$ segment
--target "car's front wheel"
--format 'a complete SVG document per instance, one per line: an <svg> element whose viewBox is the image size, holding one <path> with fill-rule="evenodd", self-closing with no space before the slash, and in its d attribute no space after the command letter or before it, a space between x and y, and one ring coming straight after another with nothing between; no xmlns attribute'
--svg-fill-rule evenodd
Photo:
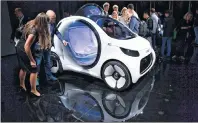
<svg viewBox="0 0 198 123"><path fill-rule="evenodd" d="M53 52L51 52L51 59L50 57L51 63L51 72L55 74L63 72L62 71L62 66L59 58L57 54Z"/></svg>
<svg viewBox="0 0 198 123"><path fill-rule="evenodd" d="M130 86L132 82L131 79L130 74L126 66L123 64L117 61L111 61L109 62L108 62L103 66L102 71L102 78L109 87L114 90L118 91L122 91L126 89Z"/></svg>

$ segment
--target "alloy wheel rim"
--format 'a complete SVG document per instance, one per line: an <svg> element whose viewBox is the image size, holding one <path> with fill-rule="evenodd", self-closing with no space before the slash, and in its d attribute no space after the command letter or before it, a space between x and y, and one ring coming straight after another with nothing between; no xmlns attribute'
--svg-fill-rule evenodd
<svg viewBox="0 0 198 123"><path fill-rule="evenodd" d="M123 70L117 65L110 65L107 67L106 68L104 72L104 78L108 85L113 88L119 89L123 87L125 85L126 81L126 76Z"/></svg>

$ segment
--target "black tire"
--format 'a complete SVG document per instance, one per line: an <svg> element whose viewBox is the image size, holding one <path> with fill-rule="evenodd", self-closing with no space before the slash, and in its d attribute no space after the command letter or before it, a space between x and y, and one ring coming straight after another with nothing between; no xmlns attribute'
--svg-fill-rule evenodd
<svg viewBox="0 0 198 123"><path fill-rule="evenodd" d="M58 71L57 69L57 72L51 72L55 74L62 73L63 72L63 68L60 60L58 55L56 53L52 52L51 53L51 57L50 55L51 59L50 57L51 63L51 69L53 67L57 67Z"/></svg>
<svg viewBox="0 0 198 123"><path fill-rule="evenodd" d="M127 68L125 65L118 61L110 61L106 63L103 67L101 73L102 78L108 86L110 88L117 91L123 91L130 87L132 83L132 81L129 70ZM107 67L108 69L112 69L115 71L108 74L111 74L109 75L105 75L106 69L108 72ZM119 83L117 82L122 81L119 79L121 79L126 82L125 83L119 87L118 88ZM110 85L109 82L113 83L113 85ZM119 73L119 75L115 75L118 73ZM113 81L108 80L110 79ZM122 83L124 82L119 82ZM114 85L115 82L115 87ZM117 72L116 70L117 68ZM111 68L108 68L109 67ZM124 75L121 75L122 74ZM107 78L108 77L110 78Z"/></svg>

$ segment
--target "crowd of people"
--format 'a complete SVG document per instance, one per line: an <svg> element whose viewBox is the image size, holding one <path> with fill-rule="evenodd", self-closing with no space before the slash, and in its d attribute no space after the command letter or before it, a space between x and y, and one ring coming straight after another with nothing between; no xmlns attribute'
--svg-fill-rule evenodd
<svg viewBox="0 0 198 123"><path fill-rule="evenodd" d="M171 10L166 10L163 14L159 12L156 12L155 8L149 9L145 11L142 16L144 20L141 20L136 12L135 12L133 4L129 4L127 7L123 7L119 13L119 5L113 5L113 10L112 14L109 14L110 4L107 2L103 4L104 15L112 18L120 22L125 25L129 28L135 33L145 38L150 42L153 49L157 52L158 49L161 49L161 58L165 60L177 60L177 59L181 60L190 59L190 52L193 48L192 49L192 44L198 45L198 9L196 9L196 13L194 18L192 12L187 12L177 25L173 16ZM53 38L55 34L62 41L65 46L67 45L67 41L64 40L60 32L57 30L55 22L56 22L56 15L53 10L49 10L45 13L39 13L33 20L29 20L23 13L21 8L15 8L15 14L18 20L14 28L11 37L11 41L16 40L20 40L16 46L18 59L20 64L20 71L19 75L20 81L20 87L21 91L26 92L25 81L26 73L29 71L30 75L31 95L37 97L41 96L40 92L36 88L39 82L38 79L38 75L41 62L42 58L44 60L44 64L47 81L49 83L56 83L58 79L54 76L52 74L50 70L50 50L53 45ZM194 53L192 57L195 60L197 56L198 49L195 47ZM66 18L70 14L65 13ZM157 45L160 44L161 46ZM174 50L171 49L174 48Z"/></svg>
<svg viewBox="0 0 198 123"><path fill-rule="evenodd" d="M160 56L161 54L161 59L166 60L171 60L175 61L177 60L182 61L182 62L186 60L189 61L193 53L192 61L198 60L194 58L197 56L197 50L198 49L194 48L194 55L192 49L193 44L197 45L198 44L197 40L198 40L197 28L198 14L198 8L196 8L196 12L194 18L192 12L187 12L177 25L176 23L171 10L167 10L164 12L164 16L161 12L156 12L155 8L152 8L149 10L144 11L143 16L144 20L140 20L140 19L137 13L135 12L133 4L129 4L127 7L123 7L120 13L119 10L119 6L117 5L113 5L113 10L112 14L109 14L110 5L107 1L103 6L104 12L105 10L105 15L117 20L128 27L134 32L145 38L150 41L151 44L155 51L157 51L157 49L161 49ZM160 46L156 44L160 44L162 46Z"/></svg>

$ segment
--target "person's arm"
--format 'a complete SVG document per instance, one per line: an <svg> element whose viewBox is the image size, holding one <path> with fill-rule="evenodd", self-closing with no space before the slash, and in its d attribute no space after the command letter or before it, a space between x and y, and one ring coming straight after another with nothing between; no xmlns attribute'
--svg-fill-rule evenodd
<svg viewBox="0 0 198 123"><path fill-rule="evenodd" d="M57 28L55 32L55 33L60 40L63 41L64 40L62 35L58 30Z"/></svg>
<svg viewBox="0 0 198 123"><path fill-rule="evenodd" d="M172 26L174 30L175 27L175 19L173 17L173 21Z"/></svg>
<svg viewBox="0 0 198 123"><path fill-rule="evenodd" d="M188 27L188 29L194 28L193 27L193 21L191 21Z"/></svg>
<svg viewBox="0 0 198 123"><path fill-rule="evenodd" d="M129 26L132 31L134 30L135 25L135 21L136 21L134 17L132 17L130 21L130 22Z"/></svg>
<svg viewBox="0 0 198 123"><path fill-rule="evenodd" d="M68 42L64 40L63 36L62 35L58 30L59 29L55 28L55 33L59 39L63 42L64 46L66 46Z"/></svg>
<svg viewBox="0 0 198 123"><path fill-rule="evenodd" d="M149 30L153 30L153 21L154 20L150 19L148 21L148 28Z"/></svg>
<svg viewBox="0 0 198 123"><path fill-rule="evenodd" d="M154 17L153 23L154 21L153 28L153 32L156 33L158 24L158 18L159 17L155 16Z"/></svg>
<svg viewBox="0 0 198 123"><path fill-rule="evenodd" d="M29 37L26 39L26 42L24 46L25 51L31 63L31 66L33 62L34 63L36 64L36 63L32 55L31 48L32 43L33 45L34 40L34 36L35 35L31 34L27 36Z"/></svg>
<svg viewBox="0 0 198 123"><path fill-rule="evenodd" d="M184 25L185 22L183 22L181 26L181 29L184 30L185 30L189 28L188 25Z"/></svg>
<svg viewBox="0 0 198 123"><path fill-rule="evenodd" d="M12 31L10 39L13 41L14 41L15 34L16 28L12 28Z"/></svg>
<svg viewBox="0 0 198 123"><path fill-rule="evenodd" d="M12 27L12 31L10 39L13 40L14 40L15 36L16 28L17 30L18 21L16 19Z"/></svg>
<svg viewBox="0 0 198 123"><path fill-rule="evenodd" d="M183 27L185 26L181 27L181 29L188 29L188 27Z"/></svg>

